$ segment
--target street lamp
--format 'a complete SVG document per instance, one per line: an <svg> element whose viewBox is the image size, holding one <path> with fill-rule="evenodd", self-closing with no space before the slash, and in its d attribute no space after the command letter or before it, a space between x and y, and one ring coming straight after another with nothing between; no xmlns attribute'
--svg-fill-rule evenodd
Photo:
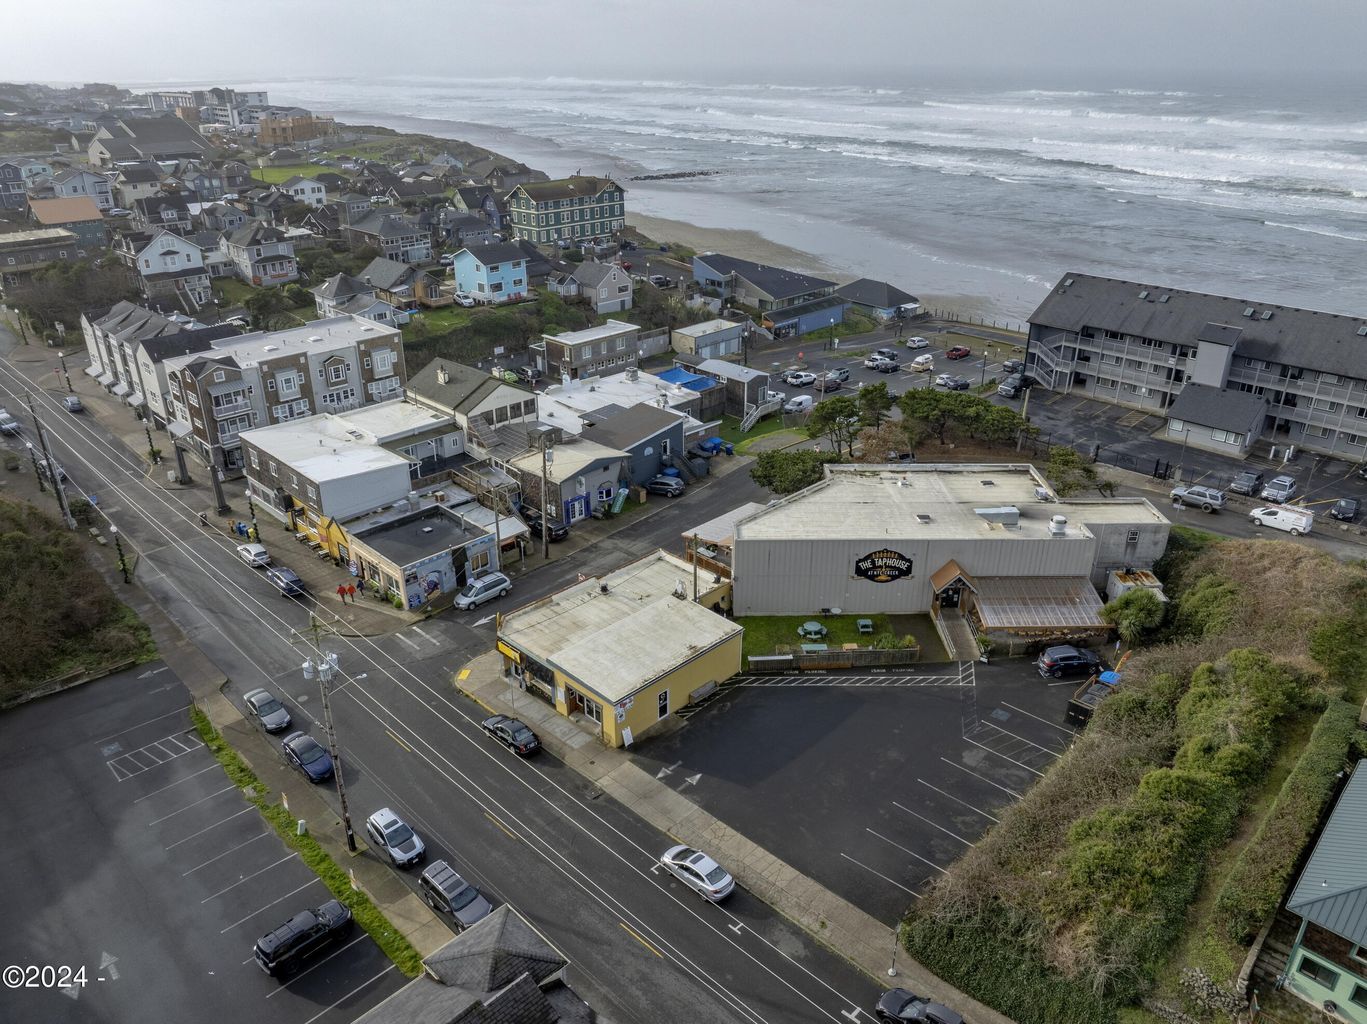
<svg viewBox="0 0 1367 1024"><path fill-rule="evenodd" d="M350 818L340 759L330 705L330 691L333 680L338 670L338 656L336 652L323 653L317 638L317 628L315 624L314 648L318 661L306 660L302 667L305 680L311 680L316 672L319 681L322 701L324 724L341 810L348 850L354 853L357 849L356 841Z"/></svg>
<svg viewBox="0 0 1367 1024"><path fill-rule="evenodd" d="M26 442L26 446L31 458L36 476L40 489L40 493L45 492L46 488L44 484L42 474L38 462L35 448L32 442Z"/></svg>
<svg viewBox="0 0 1367 1024"><path fill-rule="evenodd" d="M124 553L121 544L117 527L111 524L109 529L111 534L114 538L118 560L118 567L122 574L124 585L131 584L131 581Z"/></svg>
<svg viewBox="0 0 1367 1024"><path fill-rule="evenodd" d="M834 348L834 331L835 317L831 316L829 319L829 329L828 348Z"/></svg>

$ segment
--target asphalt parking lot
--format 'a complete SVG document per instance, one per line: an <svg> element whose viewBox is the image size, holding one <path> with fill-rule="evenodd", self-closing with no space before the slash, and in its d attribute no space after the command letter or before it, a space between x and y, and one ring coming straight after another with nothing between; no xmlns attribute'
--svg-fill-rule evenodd
<svg viewBox="0 0 1367 1024"><path fill-rule="evenodd" d="M786 862L880 920L894 925L924 885L973 844L1071 742L1074 732L1064 721L1065 704L1079 681L1042 680L1031 663L1018 659L989 665L929 666L911 676L746 677L690 718L686 728L642 745L633 755L638 764Z"/></svg>
<svg viewBox="0 0 1367 1024"><path fill-rule="evenodd" d="M158 1019L209 1023L227 1019L308 1024L349 1021L404 984L404 977L358 927L344 944L282 985L262 973L251 956L254 939L298 911L330 899L325 887L244 800L196 736L189 719L189 694L167 668L156 662L8 712L0 718L0 767L5 781L3 807L12 832L0 865L0 912L8 926L0 936L0 965L85 967L86 985L0 989L0 1020L145 1020L152 1006Z"/></svg>

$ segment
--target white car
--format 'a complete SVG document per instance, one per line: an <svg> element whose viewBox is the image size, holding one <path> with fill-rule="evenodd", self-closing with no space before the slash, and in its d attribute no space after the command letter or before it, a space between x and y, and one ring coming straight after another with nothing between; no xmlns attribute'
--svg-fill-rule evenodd
<svg viewBox="0 0 1367 1024"><path fill-rule="evenodd" d="M679 845L671 848L660 856L660 865L706 899L717 903L734 891L735 883L731 875L715 861L704 853L684 845Z"/></svg>
<svg viewBox="0 0 1367 1024"><path fill-rule="evenodd" d="M815 374L807 371L798 371L789 374L786 382L791 386L796 387L804 387L813 385L817 378Z"/></svg>
<svg viewBox="0 0 1367 1024"><path fill-rule="evenodd" d="M395 866L404 867L420 862L425 857L425 845L417 834L389 808L383 808L370 816L366 823L366 832L373 844L385 851Z"/></svg>
<svg viewBox="0 0 1367 1024"><path fill-rule="evenodd" d="M469 610L485 603L508 594L512 588L511 580L502 572L494 572L470 582L460 591L455 600L455 606L460 610Z"/></svg>
<svg viewBox="0 0 1367 1024"><path fill-rule="evenodd" d="M935 379L932 385L942 387L949 387L951 383L954 379L955 375L947 373L941 373Z"/></svg>
<svg viewBox="0 0 1367 1024"><path fill-rule="evenodd" d="M240 544L236 547L237 555L248 565L254 567L267 567L271 562L271 558L264 545L257 543Z"/></svg>
<svg viewBox="0 0 1367 1024"><path fill-rule="evenodd" d="M460 292L454 294L454 301L459 305L466 308L475 307L476 301L473 297L466 293Z"/></svg>
<svg viewBox="0 0 1367 1024"><path fill-rule="evenodd" d="M905 344L908 349L924 349L928 348L930 343L926 338L918 336L913 336L907 340Z"/></svg>

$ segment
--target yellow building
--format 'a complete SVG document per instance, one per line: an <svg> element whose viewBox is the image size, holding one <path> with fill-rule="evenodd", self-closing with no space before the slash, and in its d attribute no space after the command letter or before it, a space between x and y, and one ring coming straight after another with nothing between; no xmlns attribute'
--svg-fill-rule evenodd
<svg viewBox="0 0 1367 1024"><path fill-rule="evenodd" d="M497 642L506 670L528 690L550 700L561 714L588 720L606 745L617 747L641 738L686 704L709 693L741 669L742 628L718 613L730 603L730 583L660 550L601 577L583 580L571 587L500 617Z"/></svg>

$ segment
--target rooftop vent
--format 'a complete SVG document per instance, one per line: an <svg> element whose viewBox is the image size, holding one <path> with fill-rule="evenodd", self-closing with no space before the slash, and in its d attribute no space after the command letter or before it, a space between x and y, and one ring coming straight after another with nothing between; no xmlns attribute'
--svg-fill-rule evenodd
<svg viewBox="0 0 1367 1024"><path fill-rule="evenodd" d="M1273 310L1264 310L1261 314L1260 319L1264 321L1270 320L1273 315Z"/></svg>
<svg viewBox="0 0 1367 1024"><path fill-rule="evenodd" d="M432 533L434 528L430 526L423 526L421 532L426 533Z"/></svg>
<svg viewBox="0 0 1367 1024"><path fill-rule="evenodd" d="M1049 525L1049 531L1052 536L1061 537L1065 535L1067 531L1067 517L1060 515L1056 515L1051 518Z"/></svg>
<svg viewBox="0 0 1367 1024"><path fill-rule="evenodd" d="M1138 294L1138 298L1141 300L1147 299L1149 295L1148 290L1141 290Z"/></svg>
<svg viewBox="0 0 1367 1024"><path fill-rule="evenodd" d="M1067 287L1071 286L1074 282L1074 278L1067 278L1063 283L1063 287Z"/></svg>
<svg viewBox="0 0 1367 1024"><path fill-rule="evenodd" d="M672 596L681 600L686 598L686 589L682 581L676 581L672 592Z"/></svg>
<svg viewBox="0 0 1367 1024"><path fill-rule="evenodd" d="M1169 301L1171 297L1170 294L1164 294L1158 298L1158 302L1165 303Z"/></svg>
<svg viewBox="0 0 1367 1024"><path fill-rule="evenodd" d="M1367 323L1358 328L1357 333L1360 336L1367 336Z"/></svg>
<svg viewBox="0 0 1367 1024"><path fill-rule="evenodd" d="M263 350L267 352L272 352L277 350L278 348L276 345L270 344L265 345Z"/></svg>
<svg viewBox="0 0 1367 1024"><path fill-rule="evenodd" d="M999 524L1013 528L1019 524L1020 512L1016 506L1002 506L1000 507L991 507L975 508L973 512L986 522Z"/></svg>
<svg viewBox="0 0 1367 1024"><path fill-rule="evenodd" d="M448 370L444 367L439 367L436 375L438 382L443 385L448 384L450 380L450 376Z"/></svg>
<svg viewBox="0 0 1367 1024"><path fill-rule="evenodd" d="M979 481L982 486L989 487L995 486L995 481L988 479L983 479Z"/></svg>
<svg viewBox="0 0 1367 1024"><path fill-rule="evenodd" d="M1249 319L1255 315L1256 311L1254 307L1245 307L1241 315Z"/></svg>
<svg viewBox="0 0 1367 1024"><path fill-rule="evenodd" d="M307 338L311 342L322 342L323 340L322 336L314 335Z"/></svg>
<svg viewBox="0 0 1367 1024"><path fill-rule="evenodd" d="M1051 501L1052 497L1048 489L1042 486L1037 486L1034 491L1036 499L1040 501L1047 502Z"/></svg>
<svg viewBox="0 0 1367 1024"><path fill-rule="evenodd" d="M599 590L600 594L605 595L609 593L609 588L608 584L604 583L600 583Z"/></svg>
<svg viewBox="0 0 1367 1024"><path fill-rule="evenodd" d="M918 513L917 518L918 522L922 524L927 524L931 522L932 518L929 514L923 513Z"/></svg>

